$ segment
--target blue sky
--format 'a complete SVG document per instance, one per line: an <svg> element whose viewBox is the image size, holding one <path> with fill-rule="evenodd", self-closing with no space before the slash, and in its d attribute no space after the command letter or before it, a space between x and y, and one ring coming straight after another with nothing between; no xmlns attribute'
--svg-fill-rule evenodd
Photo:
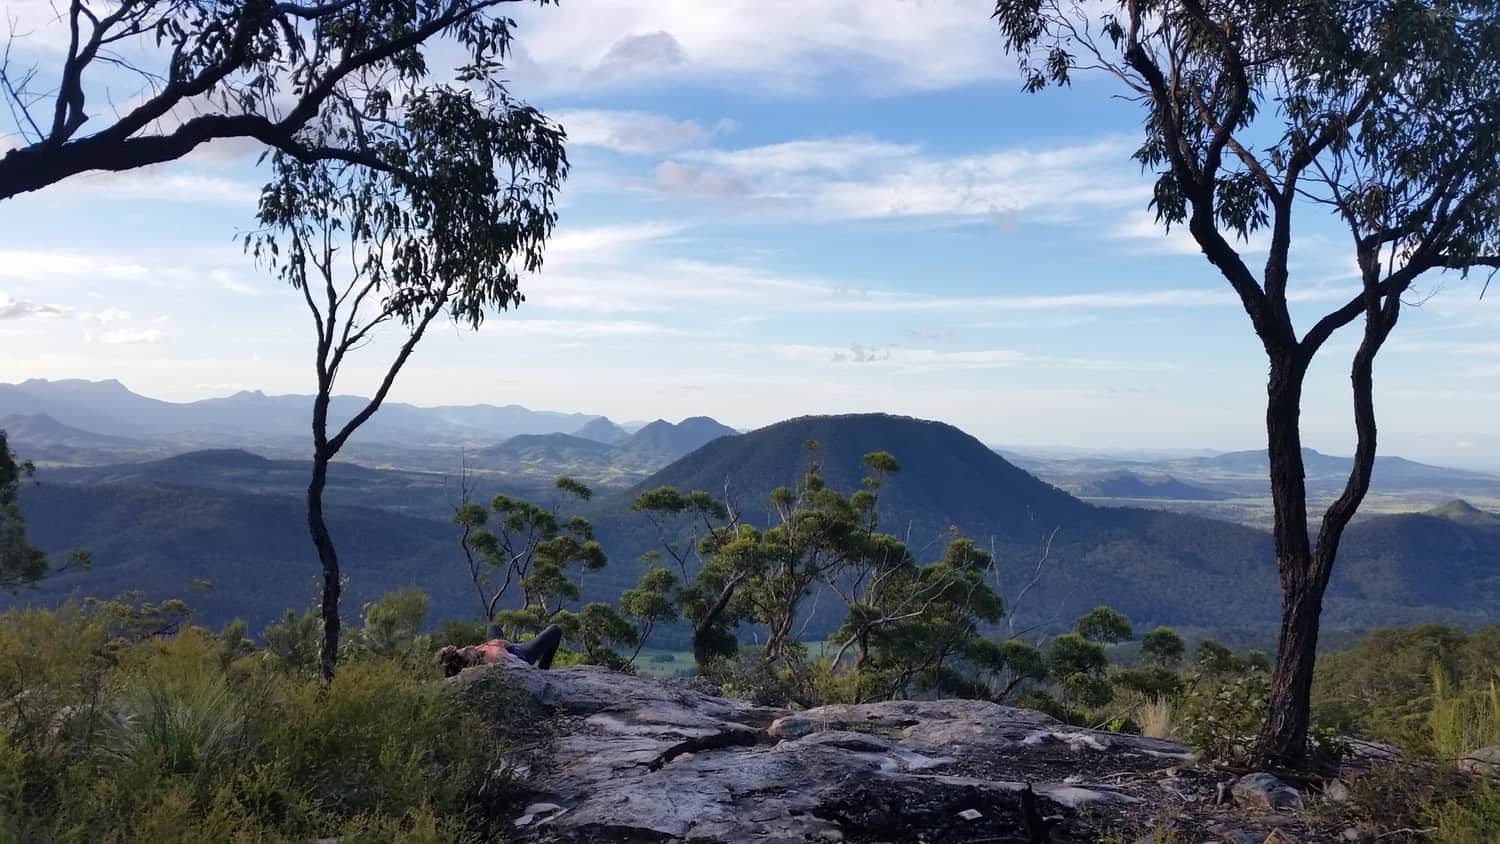
<svg viewBox="0 0 1500 844"><path fill-rule="evenodd" d="M715 0L570 0L559 7L520 7L512 91L555 116L570 131L573 172L545 270L526 282L527 303L473 333L449 327L428 338L397 384L395 398L422 404L487 402L602 413L622 420L707 414L746 429L798 414L880 410L951 421L991 443L1109 448L1252 448L1262 443L1264 356L1226 285L1184 236L1162 234L1146 208L1150 182L1129 159L1140 116L1100 78L1037 96L1022 93L982 0ZM289 394L310 392L312 335L300 298L257 270L232 239L250 225L259 182L250 145L228 143L146 172L85 177L0 205L0 380L115 377L144 394L182 401L247 389ZM1500 465L1500 300L1479 300L1477 279L1427 278L1425 305L1408 309L1376 368L1384 451L1456 463ZM1292 273L1300 325L1351 296L1355 282L1347 236L1315 210L1301 211ZM1357 327L1328 345L1310 377L1304 423L1310 446L1346 453L1351 444L1346 367ZM389 346L374 345L344 375L343 392L369 392ZM30 46L46 62L48 39Z"/></svg>

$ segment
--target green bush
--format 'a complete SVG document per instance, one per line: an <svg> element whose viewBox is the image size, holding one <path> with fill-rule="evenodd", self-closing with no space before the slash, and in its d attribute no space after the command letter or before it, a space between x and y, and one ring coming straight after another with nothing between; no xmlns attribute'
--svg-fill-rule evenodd
<svg viewBox="0 0 1500 844"><path fill-rule="evenodd" d="M1260 672L1248 672L1234 676L1205 678L1191 688L1183 697L1180 734L1188 744L1199 750L1208 761L1243 762L1264 720L1268 708L1269 686L1267 675Z"/></svg>
<svg viewBox="0 0 1500 844"><path fill-rule="evenodd" d="M170 636L133 640L120 636L121 619L141 616L69 606L55 612L23 609L0 614L0 723L0 841L96 842L305 841L337 836L344 841L444 842L489 840L502 831L484 827L498 813L487 809L512 793L499 769L504 737L474 709L447 693L430 666L392 652L406 650L403 625L382 627L378 645L344 661L334 682L325 686L299 665L306 652L303 619L289 613L276 651L246 652L241 626L216 634L190 626Z"/></svg>

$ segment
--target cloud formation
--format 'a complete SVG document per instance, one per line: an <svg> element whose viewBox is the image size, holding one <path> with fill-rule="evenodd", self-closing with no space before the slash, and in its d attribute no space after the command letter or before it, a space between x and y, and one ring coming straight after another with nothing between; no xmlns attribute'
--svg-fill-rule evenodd
<svg viewBox="0 0 1500 844"><path fill-rule="evenodd" d="M518 42L526 51L519 81L567 92L669 81L697 84L722 81L739 89L797 96L812 94L819 82L838 78L868 97L903 91L926 91L1012 75L1013 64L1000 55L999 40L983 5L963 0L773 0L654 0L648 4L623 0L594 0L590 3L520 9Z"/></svg>
<svg viewBox="0 0 1500 844"><path fill-rule="evenodd" d="M39 317L58 317L66 315L66 311L61 307L22 300L18 300L5 296L0 296L0 320L16 320Z"/></svg>
<svg viewBox="0 0 1500 844"><path fill-rule="evenodd" d="M554 111L549 115L565 128L570 146L593 146L631 154L652 154L678 149L700 143L716 135L733 131L735 123L724 117L709 127L695 120L680 120L647 112L592 109Z"/></svg>

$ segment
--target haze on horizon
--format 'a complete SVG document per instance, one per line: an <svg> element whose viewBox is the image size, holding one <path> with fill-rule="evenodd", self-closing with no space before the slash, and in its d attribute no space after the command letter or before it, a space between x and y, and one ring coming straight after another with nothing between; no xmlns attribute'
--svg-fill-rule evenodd
<svg viewBox="0 0 1500 844"><path fill-rule="evenodd" d="M1183 235L1162 236L1146 207L1150 186L1128 157L1138 117L1126 103L1099 109L1100 98L1022 94L981 4L834 1L782 15L736 0L718 14L685 0L647 5L605 1L521 10L513 90L566 125L574 167L546 269L526 284L527 304L472 333L454 329L432 335L400 378L391 399L422 405L488 403L603 414L620 421L707 415L744 430L801 414L882 411L948 421L989 442L1017 446L1246 449L1263 445L1264 356L1230 290ZM240 253L234 235L251 225L259 181L252 146L218 144L153 172L95 176L0 204L0 379L116 378L143 395L185 402L252 388L275 394L311 392L311 337L302 303ZM1462 466L1499 466L1500 305L1478 299L1481 280L1446 276L1422 307L1409 309L1376 366L1382 453ZM1348 245L1331 223L1309 208L1300 219L1294 268L1309 311L1346 298L1356 285ZM1306 444L1334 455L1350 452L1346 334L1314 365L1303 413ZM344 372L340 392L371 392L373 352ZM62 49L43 36L26 49Z"/></svg>

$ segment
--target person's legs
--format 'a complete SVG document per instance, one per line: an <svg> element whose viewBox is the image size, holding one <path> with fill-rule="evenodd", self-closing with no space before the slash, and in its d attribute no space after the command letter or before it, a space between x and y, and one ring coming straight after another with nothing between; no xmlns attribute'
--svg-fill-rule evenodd
<svg viewBox="0 0 1500 844"><path fill-rule="evenodd" d="M510 645L510 651L540 669L549 669L562 640L563 631L561 627L555 624L549 626L534 638L523 643Z"/></svg>

